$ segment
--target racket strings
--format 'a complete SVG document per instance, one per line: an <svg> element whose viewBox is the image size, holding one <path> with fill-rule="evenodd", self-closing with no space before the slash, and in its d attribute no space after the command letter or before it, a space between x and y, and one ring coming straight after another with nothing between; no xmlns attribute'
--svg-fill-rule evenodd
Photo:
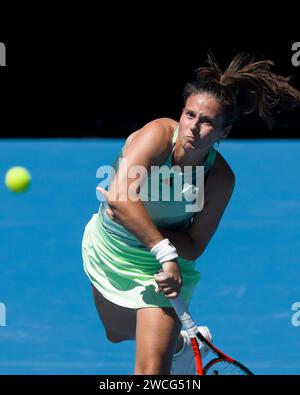
<svg viewBox="0 0 300 395"><path fill-rule="evenodd" d="M207 375L246 375L249 374L245 372L242 368L235 364L231 362L225 361L218 361L216 362L210 366L208 368L205 373Z"/></svg>

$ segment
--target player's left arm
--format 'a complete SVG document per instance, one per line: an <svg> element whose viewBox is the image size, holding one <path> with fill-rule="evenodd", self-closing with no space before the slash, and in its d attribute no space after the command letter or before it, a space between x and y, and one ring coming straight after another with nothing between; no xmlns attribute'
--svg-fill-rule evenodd
<svg viewBox="0 0 300 395"><path fill-rule="evenodd" d="M204 193L204 206L202 210L195 215L187 234L191 239L193 247L194 259L197 259L204 251L212 237L216 231L223 215L232 195L235 183L235 177L233 172L223 157L218 152L217 154L216 163L212 168L206 182Z"/></svg>
<svg viewBox="0 0 300 395"><path fill-rule="evenodd" d="M234 188L235 178L234 174L227 163L221 155L217 152L217 157L215 163L210 172L206 182L204 194L204 206L202 210L195 215L192 223L187 233L183 234L182 232L161 228L159 229L163 236L169 239L176 248L179 255L188 260L195 260L203 253L210 240L217 229L224 212L232 194Z"/></svg>

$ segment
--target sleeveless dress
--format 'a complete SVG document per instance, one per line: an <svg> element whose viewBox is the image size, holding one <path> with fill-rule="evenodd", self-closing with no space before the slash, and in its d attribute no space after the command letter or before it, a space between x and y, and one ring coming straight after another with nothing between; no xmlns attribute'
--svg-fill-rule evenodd
<svg viewBox="0 0 300 395"><path fill-rule="evenodd" d="M161 269L161 265L139 239L120 224L109 218L106 212L107 204L105 200L100 206L99 212L93 216L85 228L82 244L82 253L85 272L94 286L105 298L118 305L129 308L156 307L171 307L170 301L162 294L155 293L156 285L153 275ZM140 191L140 198L147 210L154 224L160 227L186 233L196 213L195 209L197 201L195 197L200 186L204 187L204 180L207 176L216 158L216 148L211 147L202 165L197 166L197 171L187 171L181 172L179 167L172 165L172 159L178 134L178 127L173 134L171 152L163 163L150 173ZM180 293L188 306L200 277L200 273L196 270L196 262L179 257L178 259L183 281L183 285ZM116 172L126 146L122 150L118 155L114 165ZM168 186L166 196L163 191L164 183Z"/></svg>

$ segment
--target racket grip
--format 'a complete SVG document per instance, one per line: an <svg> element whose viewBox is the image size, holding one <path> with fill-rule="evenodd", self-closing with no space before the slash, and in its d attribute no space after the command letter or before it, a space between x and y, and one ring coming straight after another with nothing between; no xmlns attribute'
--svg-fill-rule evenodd
<svg viewBox="0 0 300 395"><path fill-rule="evenodd" d="M168 299L172 305L175 311L183 326L187 332L189 337L196 337L196 336L199 332L198 328L192 318L186 307L184 301L180 295L179 295L175 298L170 298ZM162 269L157 272L159 273L164 271Z"/></svg>
<svg viewBox="0 0 300 395"><path fill-rule="evenodd" d="M175 298L169 299L175 311L180 319L186 315L184 314L188 314L187 309L183 300L181 296L179 295Z"/></svg>
<svg viewBox="0 0 300 395"><path fill-rule="evenodd" d="M180 295L175 298L169 299L172 305L182 324L188 333L189 337L195 337L196 335L199 331L196 325L188 311L183 300L181 296Z"/></svg>

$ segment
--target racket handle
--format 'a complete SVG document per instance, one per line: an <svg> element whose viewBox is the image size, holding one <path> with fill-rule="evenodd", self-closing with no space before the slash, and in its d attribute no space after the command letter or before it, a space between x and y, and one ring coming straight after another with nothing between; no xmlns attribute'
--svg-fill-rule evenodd
<svg viewBox="0 0 300 395"><path fill-rule="evenodd" d="M169 300L171 303L175 311L180 319L185 316L188 312L184 302L181 296L179 295L175 298L170 298Z"/></svg>
<svg viewBox="0 0 300 395"><path fill-rule="evenodd" d="M188 333L189 337L195 337L196 335L199 331L189 312L188 311L182 298L179 294L176 298L170 298L169 301L170 301L172 305L182 324Z"/></svg>
<svg viewBox="0 0 300 395"><path fill-rule="evenodd" d="M183 326L187 332L189 337L196 337L197 334L200 333L197 326L196 325L187 309L185 304L181 296L179 295L175 298L170 298L168 299L172 305L175 311ZM157 272L158 273L163 272L163 268Z"/></svg>

